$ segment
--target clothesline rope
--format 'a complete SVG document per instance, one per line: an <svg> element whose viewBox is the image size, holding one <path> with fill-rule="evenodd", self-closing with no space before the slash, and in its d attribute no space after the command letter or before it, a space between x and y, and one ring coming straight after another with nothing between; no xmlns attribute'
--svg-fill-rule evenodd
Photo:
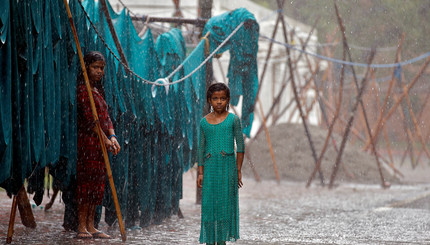
<svg viewBox="0 0 430 245"><path fill-rule="evenodd" d="M133 71L127 65L123 63L119 57L115 54L98 31L94 24L91 20L89 16L81 2L82 1L78 1L85 15L91 26L94 30L104 45L119 63L128 71L133 75L138 78L143 82L157 86L167 86L179 83L187 79L191 76L210 60L217 52L221 48L229 41L234 34L236 34L239 29L243 26L244 22L241 22L217 48L198 66L191 72L184 77L173 82L169 82L169 79L175 75L183 66L187 58L171 73L166 77L157 79L155 82L144 79Z"/></svg>
<svg viewBox="0 0 430 245"><path fill-rule="evenodd" d="M295 46L282 42L276 40L263 35L260 35L260 37L268 40L276 44L281 45L296 51L309 55L313 56L317 58L329 61L340 64L352 66L368 67L369 66L372 68L394 68L396 67L408 65L416 62L426 58L430 56L430 52L425 53L417 57L401 62L389 64L370 64L352 62L336 59L329 57L313 53L310 52L302 49L296 48Z"/></svg>
<svg viewBox="0 0 430 245"><path fill-rule="evenodd" d="M178 83L188 78L198 70L210 60L218 51L221 48L229 41L234 34L236 34L239 29L243 26L244 22L241 22L229 35L212 53L197 67L190 73L184 77L176 81L169 83L170 85ZM169 79L177 72L183 67L184 63L183 61L170 75L169 75L164 79Z"/></svg>

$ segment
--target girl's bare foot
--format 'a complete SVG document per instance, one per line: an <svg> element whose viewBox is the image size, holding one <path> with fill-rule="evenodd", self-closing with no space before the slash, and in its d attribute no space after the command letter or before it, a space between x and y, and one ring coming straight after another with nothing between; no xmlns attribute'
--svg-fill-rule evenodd
<svg viewBox="0 0 430 245"><path fill-rule="evenodd" d="M97 231L93 233L91 233L91 234L93 238L104 239L111 239L111 237L107 234L101 231Z"/></svg>

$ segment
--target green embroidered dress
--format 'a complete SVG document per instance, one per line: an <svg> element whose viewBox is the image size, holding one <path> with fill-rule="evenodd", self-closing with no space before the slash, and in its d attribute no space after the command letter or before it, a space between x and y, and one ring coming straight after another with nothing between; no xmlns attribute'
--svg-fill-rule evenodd
<svg viewBox="0 0 430 245"><path fill-rule="evenodd" d="M244 152L244 142L241 125L239 117L234 114L230 113L223 122L216 124L210 124L204 117L200 122L200 131L198 155L198 166L204 166L202 197L201 224L200 243L211 243L227 241L236 241L239 237L239 217L238 194L238 180L236 159L234 151L235 142L236 140L237 152Z"/></svg>

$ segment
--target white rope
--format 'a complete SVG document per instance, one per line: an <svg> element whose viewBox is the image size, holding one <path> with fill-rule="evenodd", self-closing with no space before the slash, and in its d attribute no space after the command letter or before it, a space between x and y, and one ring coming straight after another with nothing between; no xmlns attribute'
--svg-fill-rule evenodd
<svg viewBox="0 0 430 245"><path fill-rule="evenodd" d="M197 67L190 73L184 77L180 79L173 82L168 82L171 77L182 68L185 62L181 63L174 71L165 78L163 79L167 80L167 84L166 81L163 81L163 84L157 82L158 81L162 79L159 79L156 81L156 85L154 82L154 85L162 86L171 85L181 82L185 80L191 76L204 65L216 54L218 50L224 46L226 42L228 42L231 37L239 30L242 25L243 27L244 22L241 22L233 31L206 59Z"/></svg>
<svg viewBox="0 0 430 245"><path fill-rule="evenodd" d="M224 46L230 39L240 28L242 26L243 26L244 22L241 22L232 32L204 61L190 73L184 77L180 79L173 82L169 82L169 79L182 68L184 64L187 59L182 63L171 73L165 78L161 78L156 80L154 83L150 82L153 85L151 89L153 98L157 97L156 96L156 93L155 86L164 86L167 94L169 90L169 86L175 84L179 83L185 80L191 76L204 65L216 54L218 50Z"/></svg>
<svg viewBox="0 0 430 245"><path fill-rule="evenodd" d="M145 79L140 76L133 71L116 56L114 52L110 48L100 34L89 16L81 2L82 1L78 1L79 4L91 26L94 30L105 46L117 61L129 72L133 75L138 78L144 83L155 85L152 87L153 95L154 97L154 86L165 86L168 93L168 86L181 82L190 77L206 63L207 63L212 56L235 34L244 23L245 22L241 22L235 29L205 60L196 68L190 73L186 76L176 81L169 83L169 79L177 72L183 67L184 62L179 65L174 71L165 78L160 78L153 82Z"/></svg>

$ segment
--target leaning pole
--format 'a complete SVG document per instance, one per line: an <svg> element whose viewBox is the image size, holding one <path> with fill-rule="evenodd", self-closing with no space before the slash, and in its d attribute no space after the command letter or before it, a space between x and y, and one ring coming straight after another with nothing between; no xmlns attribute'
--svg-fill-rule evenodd
<svg viewBox="0 0 430 245"><path fill-rule="evenodd" d="M69 6L67 0L64 0L64 4L65 4L70 24L74 37L79 57L82 70L83 70L84 78L86 86L90 101L93 117L96 124L97 132L100 142L102 150L108 177L110 186L112 191L113 198L119 224L122 240L126 242L126 237L125 230L120 209L117 197L115 186L113 180L112 173L109 161L108 155L105 144L103 142L102 133L100 123L93 98L85 65L80 45L76 30L74 25L73 20Z"/></svg>

